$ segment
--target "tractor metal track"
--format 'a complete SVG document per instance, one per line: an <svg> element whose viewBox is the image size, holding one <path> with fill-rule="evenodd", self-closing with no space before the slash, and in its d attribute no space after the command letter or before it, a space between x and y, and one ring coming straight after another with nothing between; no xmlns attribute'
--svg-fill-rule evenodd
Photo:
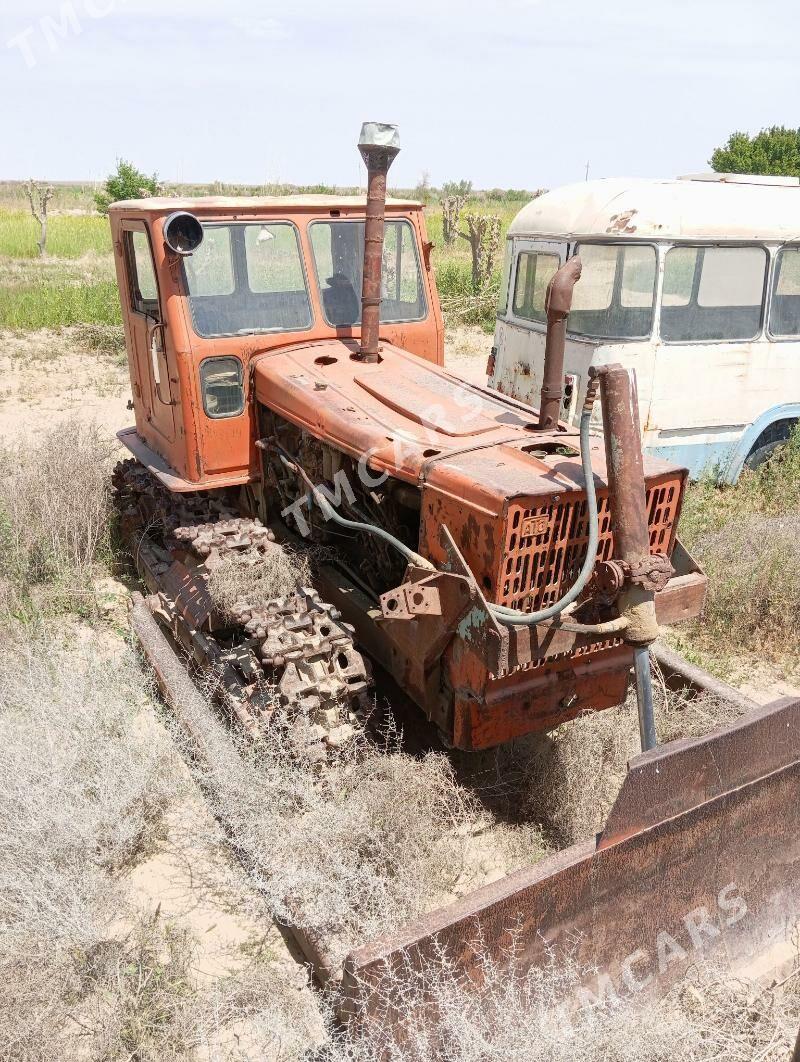
<svg viewBox="0 0 800 1062"><path fill-rule="evenodd" d="M198 666L216 697L251 735L276 723L287 728L299 755L322 763L361 732L369 710L371 681L368 666L354 644L352 627L344 622L336 607L324 601L313 587L298 584L293 592L265 601L243 595L222 616L207 588L211 571L235 555L243 565L254 564L283 549L271 531L255 518L240 516L229 492L174 495L163 488L137 461L129 459L118 464L113 479L121 530L137 570L148 590L147 607Z"/></svg>

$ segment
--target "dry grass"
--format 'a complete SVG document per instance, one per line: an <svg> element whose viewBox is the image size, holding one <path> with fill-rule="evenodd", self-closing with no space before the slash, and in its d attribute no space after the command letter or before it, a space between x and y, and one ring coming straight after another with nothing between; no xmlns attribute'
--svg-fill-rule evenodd
<svg viewBox="0 0 800 1062"><path fill-rule="evenodd" d="M728 977L710 967L695 969L693 981L685 981L660 1001L608 998L603 1004L579 1008L567 1005L575 999L585 973L569 960L521 974L483 954L480 964L482 988L478 991L466 989L445 954L419 972L406 968L390 979L382 1010L357 1039L342 1040L332 1054L334 1060L409 1062L488 1062L497 1058L513 1062L732 1062L788 1062L800 1019L800 981L796 978L782 990L766 991L750 982ZM400 1036L386 1019L400 1017ZM435 1026L429 1021L432 1013L439 1015Z"/></svg>
<svg viewBox="0 0 800 1062"><path fill-rule="evenodd" d="M332 962L339 963L352 947L451 899L457 893L482 882L470 875L492 872L491 866L473 866L476 845L486 863L503 864L494 874L538 859L546 852L537 829L514 830L498 822L487 823L487 812L469 789L459 784L446 755L431 753L420 759L399 751L393 739L385 750L365 742L353 743L321 777L314 765L297 759L292 736L275 727L256 744L238 741L205 705L193 712L193 744L178 734L191 758L200 748L203 761L193 766L213 808L275 917L304 929L310 936L325 940Z"/></svg>
<svg viewBox="0 0 800 1062"><path fill-rule="evenodd" d="M485 753L454 754L458 775L497 815L513 824L539 828L551 849L560 849L594 836L603 827L625 777L628 761L641 751L635 693L632 689L623 705L596 713L587 713L547 734L529 736ZM689 697L666 689L654 664L654 703L659 741L663 743L681 737L698 736L732 720L740 713L735 705L709 697Z"/></svg>
<svg viewBox="0 0 800 1062"><path fill-rule="evenodd" d="M246 602L254 608L265 606L272 600L292 594L299 585L310 585L311 575L309 563L305 556L289 549L284 549L277 546L256 557L246 554L232 554L212 570L208 584L208 590L217 609L224 615L228 615L237 603Z"/></svg>
<svg viewBox="0 0 800 1062"><path fill-rule="evenodd" d="M0 1057L14 1059L70 1057L57 1046L72 1027L70 1015L84 993L83 979L93 956L112 935L111 926L123 913L115 876L146 853L159 836L161 816L166 801L175 791L173 760L168 745L142 739L142 713L145 709L142 675L130 654L105 659L94 647L62 648L54 631L34 642L6 640L0 651L0 775L4 780L0 793L0 965L5 992L0 996Z"/></svg>
<svg viewBox="0 0 800 1062"><path fill-rule="evenodd" d="M124 331L122 325L104 324L81 324L69 329L64 329L63 333L80 345L104 356L122 365L127 365L126 345Z"/></svg>
<svg viewBox="0 0 800 1062"><path fill-rule="evenodd" d="M693 548L710 579L709 600L703 620L692 628L689 636L696 645L717 656L739 656L742 647L773 659L795 659L800 649L800 636L795 619L800 599L800 511L781 515L745 514L695 538Z"/></svg>
<svg viewBox="0 0 800 1062"><path fill-rule="evenodd" d="M526 815L542 825L548 837L560 848L592 837L603 827L625 777L628 761L641 751L635 691L631 690L623 706L584 716L563 725L537 743L523 770L523 805ZM710 696L686 697L668 690L660 684L657 669L654 679L655 714L659 741L663 743L677 738L698 736L734 719L740 713L735 706Z"/></svg>
<svg viewBox="0 0 800 1062"><path fill-rule="evenodd" d="M743 651L793 664L800 648L800 639L793 618L800 603L800 437L797 431L787 444L758 472L745 472L735 487L717 487L710 478L692 487L688 492L680 529L681 536L709 575L708 601L703 618L680 633L682 644L706 666L725 674L733 672Z"/></svg>
<svg viewBox="0 0 800 1062"><path fill-rule="evenodd" d="M450 897L465 866L466 828L482 816L468 792L457 786L445 757L431 754L420 762L402 754L363 750L359 757L338 764L321 785L311 774L291 767L286 750L273 741L255 758L252 753L240 761L240 766L213 764L213 783L227 823L232 824L234 840L267 895L275 915L331 942L334 961L341 960L351 947L399 925Z"/></svg>
<svg viewBox="0 0 800 1062"><path fill-rule="evenodd" d="M24 441L12 449L0 450L0 612L24 613L55 607L85 613L95 600L91 581L100 560L108 556L110 549L111 499L109 473L116 447L95 428L75 421L53 430L36 442Z"/></svg>

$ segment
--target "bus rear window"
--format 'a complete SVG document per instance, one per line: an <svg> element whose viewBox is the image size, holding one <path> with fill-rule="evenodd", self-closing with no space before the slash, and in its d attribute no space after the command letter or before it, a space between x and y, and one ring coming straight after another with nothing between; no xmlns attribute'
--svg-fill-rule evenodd
<svg viewBox="0 0 800 1062"><path fill-rule="evenodd" d="M573 333L594 338L622 339L645 338L651 335L654 313L656 271L656 250L651 246L630 244L626 245L582 244L577 249L583 264L582 275L574 289L572 307L568 321L568 330Z"/></svg>
<svg viewBox="0 0 800 1062"><path fill-rule="evenodd" d="M665 262L660 326L662 338L668 342L698 342L754 339L760 331L762 318L764 289L768 255L763 247L749 246L729 247L682 245L671 248L667 253Z"/></svg>

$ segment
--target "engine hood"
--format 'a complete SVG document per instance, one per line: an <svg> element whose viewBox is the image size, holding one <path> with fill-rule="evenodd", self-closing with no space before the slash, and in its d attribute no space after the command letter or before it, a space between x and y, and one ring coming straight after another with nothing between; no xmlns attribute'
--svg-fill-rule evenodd
<svg viewBox="0 0 800 1062"><path fill-rule="evenodd" d="M319 439L359 459L364 459L372 470L384 472L413 484L445 482L449 491L495 512L508 497L583 489L583 477L577 457L579 439L577 429L564 426L559 432L546 433L535 430L536 414L530 407L492 391L466 383L441 368L389 344L383 344L379 363L365 363L356 358L356 344L337 340L306 343L255 357L251 363L256 400ZM593 438L592 459L599 487L605 484L604 448L600 436ZM676 467L661 461L646 461L648 475L674 472Z"/></svg>

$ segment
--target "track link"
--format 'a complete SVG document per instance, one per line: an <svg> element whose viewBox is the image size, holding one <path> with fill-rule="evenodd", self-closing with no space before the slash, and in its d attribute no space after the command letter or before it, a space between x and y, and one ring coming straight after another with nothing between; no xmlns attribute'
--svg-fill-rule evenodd
<svg viewBox="0 0 800 1062"><path fill-rule="evenodd" d="M171 494L135 458L118 463L113 478L121 529L139 571L151 592L147 600L152 612L214 680L220 697L252 733L276 725L287 728L298 754L321 763L361 733L371 701L369 668L353 642L353 631L332 605L323 601L313 586L300 585L284 596L254 603L246 592L221 614L207 590L210 573L234 555L245 565L260 563L271 553L284 551L272 531L257 519L238 515L234 492Z"/></svg>

